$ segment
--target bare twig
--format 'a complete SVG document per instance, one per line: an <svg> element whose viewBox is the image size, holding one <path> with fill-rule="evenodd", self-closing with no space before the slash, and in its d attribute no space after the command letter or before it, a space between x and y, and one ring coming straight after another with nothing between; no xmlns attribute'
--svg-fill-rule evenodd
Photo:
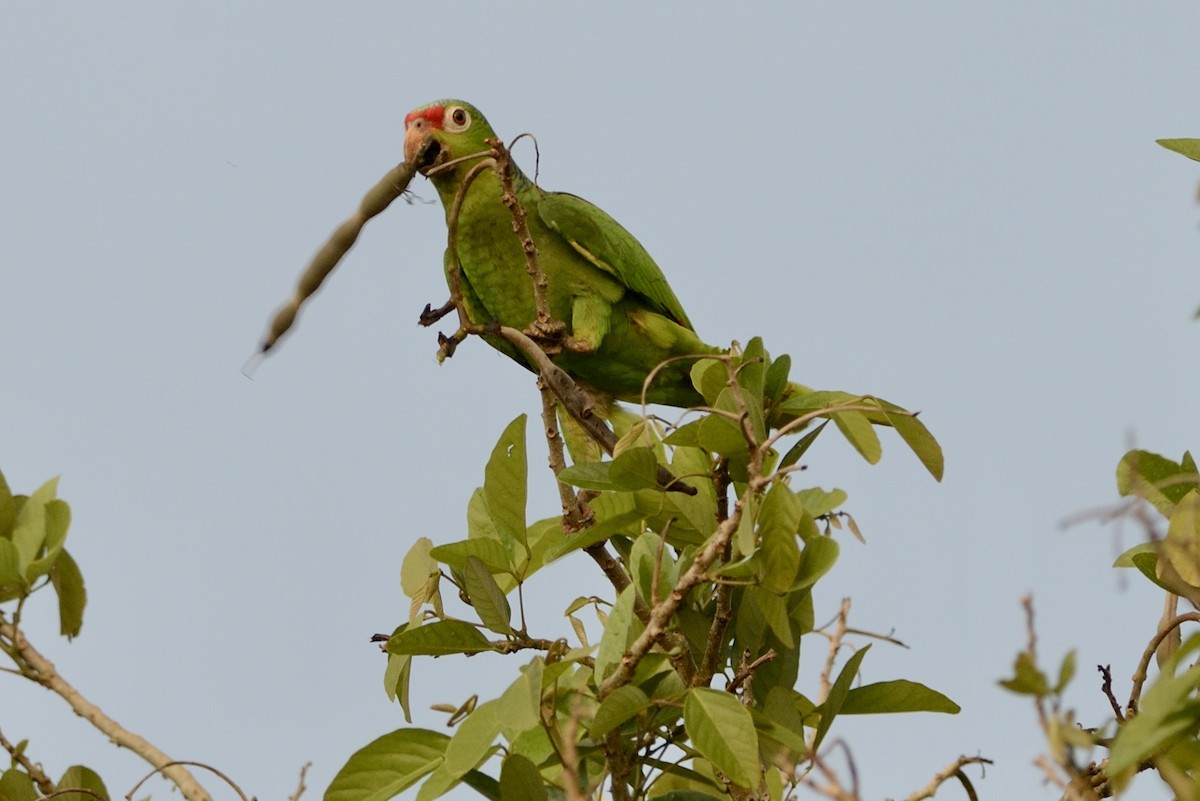
<svg viewBox="0 0 1200 801"><path fill-rule="evenodd" d="M961 769L967 765L974 764L988 765L993 764L992 760L978 756L972 757L960 756L955 761L938 772L929 783L922 788L906 797L905 801L921 801L925 799L932 798L941 785L951 778L956 778L961 782L968 797L972 801L978 801L978 797L973 786Z"/></svg>
<svg viewBox="0 0 1200 801"><path fill-rule="evenodd" d="M1118 722L1125 722L1125 717L1119 703L1113 695L1111 665L1098 665L1097 669L1102 676L1102 692L1108 700Z"/></svg>
<svg viewBox="0 0 1200 801"><path fill-rule="evenodd" d="M8 639L21 663L24 675L63 698L78 715L86 719L118 746L129 749L147 761L177 786L188 801L212 801L209 795L191 773L145 739L124 728L82 695L59 674L55 666L30 644L23 634L15 630L9 622L0 619L0 638Z"/></svg>
<svg viewBox="0 0 1200 801"><path fill-rule="evenodd" d="M778 653L773 649L769 649L768 651L740 669L738 673L727 684L726 691L733 693L737 691L741 685L752 677L757 668L766 663L775 659Z"/></svg>
<svg viewBox="0 0 1200 801"><path fill-rule="evenodd" d="M301 796L307 788L305 783L306 775L312 765L311 761L304 764L300 770L298 784L297 788L293 794L289 796L289 801L299 801Z"/></svg>
<svg viewBox="0 0 1200 801"><path fill-rule="evenodd" d="M76 794L90 795L100 801L108 801L107 797L95 791L88 788L80 787L70 787L60 789L44 794L37 799L37 801L46 801L63 795Z"/></svg>
<svg viewBox="0 0 1200 801"><path fill-rule="evenodd" d="M498 140L488 140L495 154L496 169L502 188L502 201L509 211L513 221L513 230L521 246L525 259L526 271L530 276L534 295L536 312L535 331L552 328L553 319L546 298L547 280L546 276L540 269L537 258L537 249L526 222L526 211L517 197L514 185L514 166L509 150ZM560 331L566 326L559 321Z"/></svg>
<svg viewBox="0 0 1200 801"><path fill-rule="evenodd" d="M125 796L128 801L132 801L133 797L140 786L157 773L161 772L166 776L166 769L186 765L204 769L219 777L234 790L242 801L250 801L239 785L227 775L218 769L206 763L195 761L180 760L169 762L165 765L157 768L138 782Z"/></svg>
<svg viewBox="0 0 1200 801"><path fill-rule="evenodd" d="M579 718L578 712L573 709L562 736L562 757L561 761L565 792L569 801L587 801L588 797L581 786L578 767L579 763L579 756L576 746Z"/></svg>
<svg viewBox="0 0 1200 801"><path fill-rule="evenodd" d="M1161 642L1185 622L1200 622L1200 613L1191 612L1179 615L1164 624L1150 640L1134 673L1132 679L1133 684L1127 708L1129 714L1136 714L1143 686L1148 677L1148 672L1150 661L1154 656Z"/></svg>
<svg viewBox="0 0 1200 801"><path fill-rule="evenodd" d="M833 633L828 635L830 642L828 653L820 675L817 699L817 705L822 704L827 698L832 686L831 678L837 655L841 648L847 629L847 620L851 605L851 600L848 596L842 599L836 619L836 623Z"/></svg>

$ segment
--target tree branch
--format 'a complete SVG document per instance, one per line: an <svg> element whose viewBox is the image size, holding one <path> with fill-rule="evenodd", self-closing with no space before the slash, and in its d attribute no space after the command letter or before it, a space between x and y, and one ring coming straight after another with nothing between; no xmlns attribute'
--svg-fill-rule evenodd
<svg viewBox="0 0 1200 801"><path fill-rule="evenodd" d="M15 630L7 620L0 619L0 636L10 641L24 668L27 677L63 698L78 715L86 719L119 747L127 748L142 757L176 785L188 801L213 801L209 795L189 771L175 763L169 756L140 736L129 731L103 713L98 707L83 696L59 674L54 665L32 646L22 633Z"/></svg>
<svg viewBox="0 0 1200 801"><path fill-rule="evenodd" d="M32 762L24 752L18 750L16 746L6 739L0 731L0 747L7 751L14 763L21 765L42 794L46 795L55 791L56 787L54 783L42 770L39 766Z"/></svg>

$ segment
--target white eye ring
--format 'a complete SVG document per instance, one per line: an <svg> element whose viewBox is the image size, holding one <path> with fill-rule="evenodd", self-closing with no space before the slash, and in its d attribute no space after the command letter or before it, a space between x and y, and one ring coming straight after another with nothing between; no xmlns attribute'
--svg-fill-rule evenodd
<svg viewBox="0 0 1200 801"><path fill-rule="evenodd" d="M452 106L447 109L443 122L443 126L445 130L452 133L456 133L464 131L471 126L471 117L469 112L464 108L460 106Z"/></svg>

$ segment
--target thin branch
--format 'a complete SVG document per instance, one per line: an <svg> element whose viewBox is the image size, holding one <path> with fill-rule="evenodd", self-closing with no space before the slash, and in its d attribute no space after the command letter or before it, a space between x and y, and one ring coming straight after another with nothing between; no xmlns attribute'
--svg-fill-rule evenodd
<svg viewBox="0 0 1200 801"><path fill-rule="evenodd" d="M569 801L587 801L588 797L581 786L578 766L580 761L576 744L579 719L578 712L573 709L562 736L562 752L561 759L564 788Z"/></svg>
<svg viewBox="0 0 1200 801"><path fill-rule="evenodd" d="M752 677L757 668L766 663L775 659L777 655L774 649L769 649L768 651L751 662L741 669L739 671L728 684L726 688L727 692L735 693L741 685Z"/></svg>
<svg viewBox="0 0 1200 801"><path fill-rule="evenodd" d="M1125 722L1125 717L1119 703L1115 698L1112 687L1112 674L1110 665L1098 665L1097 669L1102 676L1102 691L1114 712L1116 720L1120 723Z"/></svg>
<svg viewBox="0 0 1200 801"><path fill-rule="evenodd" d="M304 764L300 770L298 784L296 791L289 797L289 801L299 801L301 796L307 788L305 782L307 771L313 766L311 761Z"/></svg>
<svg viewBox="0 0 1200 801"><path fill-rule="evenodd" d="M922 788L906 797L905 801L921 801L925 799L932 798L941 785L951 778L957 778L961 782L968 797L972 801L979 801L973 786L962 771L966 765L975 764L988 765L993 764L992 760L978 756L972 757L960 756L955 761L938 772L929 783Z"/></svg>
<svg viewBox="0 0 1200 801"><path fill-rule="evenodd" d="M643 632L628 649L613 672L601 685L598 695L601 701L619 687L628 682L636 665L665 634L671 620L692 588L706 580L706 572L724 551L738 527L745 507L746 498L740 498L735 505L732 514L719 524L716 531L696 554L692 563L680 578L670 594L652 609L650 619ZM752 453L748 470L751 477L746 496L762 492L766 481L760 475L764 452L760 448Z"/></svg>
<svg viewBox="0 0 1200 801"><path fill-rule="evenodd" d="M23 634L14 630L13 625L0 618L0 638L9 639L29 678L63 698L78 715L86 719L118 746L129 749L147 761L177 786L188 801L213 801L209 795L190 772L176 763L166 754L143 738L124 728L82 695L60 675L54 665L30 644Z"/></svg>
<svg viewBox="0 0 1200 801"><path fill-rule="evenodd" d="M610 428L592 412L594 402L590 395L576 384L568 374L552 362L546 353L526 334L508 326L501 326L489 330L497 333L520 350L567 411L604 450L611 455L617 443L617 438ZM660 464L657 473L658 481L665 489L695 495L698 491L676 478L667 468Z"/></svg>
<svg viewBox="0 0 1200 801"><path fill-rule="evenodd" d="M250 801L238 784L227 775L218 769L206 763L187 760L170 761L165 765L157 768L138 782L125 796L127 801L131 801L138 788L157 773L161 772L167 776L166 768L174 768L178 766L191 766L204 769L219 777L234 790L242 801Z"/></svg>
<svg viewBox="0 0 1200 801"><path fill-rule="evenodd" d="M561 334L565 329L565 323L553 320L546 297L548 282L546 276L540 269L537 259L538 252L526 222L526 211L517 197L514 185L514 165L509 150L498 140L488 140L488 144L492 147L496 162L496 169L502 189L502 202L509 211L513 221L513 230L521 245L525 260L526 271L530 275L535 300L536 318L534 329L540 333L544 330L549 334Z"/></svg>
<svg viewBox="0 0 1200 801"><path fill-rule="evenodd" d="M1127 708L1130 714L1136 713L1143 686L1148 676L1149 664L1162 641L1185 622L1200 622L1200 612L1191 612L1177 616L1162 626L1150 640L1132 677L1133 684Z"/></svg>
<svg viewBox="0 0 1200 801"><path fill-rule="evenodd" d="M818 705L822 704L827 698L832 686L831 677L838 653L840 649L847 630L847 620L851 605L850 597L844 597L841 602L834 631L829 637L830 641L829 650L819 678L817 701Z"/></svg>
<svg viewBox="0 0 1200 801"><path fill-rule="evenodd" d="M55 784L42 770L39 766L31 761L27 755L12 743L0 731L0 744L15 763L21 765L42 794L46 795L54 792L56 788Z"/></svg>
<svg viewBox="0 0 1200 801"><path fill-rule="evenodd" d="M93 796L99 801L109 801L106 797L95 791L88 788L80 787L70 787L56 790L42 795L35 801L48 801L59 796L71 794L80 794Z"/></svg>

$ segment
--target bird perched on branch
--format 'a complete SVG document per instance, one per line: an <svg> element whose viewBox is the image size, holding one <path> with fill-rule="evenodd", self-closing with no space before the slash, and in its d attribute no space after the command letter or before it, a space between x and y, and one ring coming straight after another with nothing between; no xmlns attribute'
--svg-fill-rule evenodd
<svg viewBox="0 0 1200 801"><path fill-rule="evenodd" d="M689 379L694 359L670 359L720 353L697 336L687 315L657 264L633 235L598 207L572 194L544 191L512 164L511 187L524 212L529 237L536 250L536 267L544 276L544 303L550 319L563 324L553 361L604 403L612 399L641 402L646 378L659 368L643 397L648 401L686 408L705 403ZM455 234L459 302L470 324L481 326L496 323L521 330L530 329L538 319L538 306L525 245L514 231L514 217L505 203L502 181L497 169L475 169L489 155L497 135L477 108L461 100L442 100L417 108L405 117L404 159L425 174L435 186ZM503 338L488 336L489 343L525 364L525 360ZM426 315L422 322L431 323L437 315Z"/></svg>

